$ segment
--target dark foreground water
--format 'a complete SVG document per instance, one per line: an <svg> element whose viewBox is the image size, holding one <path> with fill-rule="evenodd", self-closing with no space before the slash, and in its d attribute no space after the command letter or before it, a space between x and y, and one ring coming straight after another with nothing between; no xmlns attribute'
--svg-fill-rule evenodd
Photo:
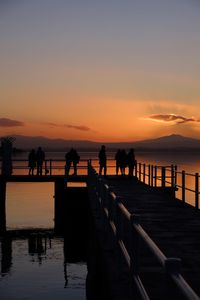
<svg viewBox="0 0 200 300"><path fill-rule="evenodd" d="M64 251L64 240L61 238L42 238L38 240L34 237L21 239L19 238L11 239L9 238L0 240L0 259L1 263L0 284L0 300L26 300L47 299L51 300L58 299L81 300L85 299L85 284L87 269L85 262L71 262L66 255L66 248Z"/></svg>

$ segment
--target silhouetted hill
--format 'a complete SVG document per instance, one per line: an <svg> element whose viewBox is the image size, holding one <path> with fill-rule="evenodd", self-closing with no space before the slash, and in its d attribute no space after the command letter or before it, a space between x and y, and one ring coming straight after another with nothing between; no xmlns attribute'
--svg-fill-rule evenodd
<svg viewBox="0 0 200 300"><path fill-rule="evenodd" d="M78 148L95 148L96 144L95 142L78 140L73 140L55 139L51 139L41 136L33 136L35 137L27 136L15 135L16 140L15 140L14 144L18 149L18 147L22 148L27 149L35 148L39 146L43 147L44 149L61 150L73 147Z"/></svg>
<svg viewBox="0 0 200 300"><path fill-rule="evenodd" d="M15 135L16 141L15 139L14 146L17 148L24 149L28 149L35 148L41 146L46 150L65 150L69 148L74 147L78 149L88 150L89 149L99 149L102 144L105 144L109 149L123 148L127 149L132 147L139 150L144 150L153 151L157 150L159 151L172 149L173 151L177 150L195 150L200 149L200 140L173 134L172 135L161 137L154 139L145 140L134 142L120 142L110 143L96 142L85 140L74 140L54 139L50 139L45 137L39 136L32 137L28 136Z"/></svg>
<svg viewBox="0 0 200 300"><path fill-rule="evenodd" d="M180 135L172 134L172 135L161 137L154 139L147 140L141 141L135 143L135 148L139 148L156 149L200 149L200 140L182 136Z"/></svg>

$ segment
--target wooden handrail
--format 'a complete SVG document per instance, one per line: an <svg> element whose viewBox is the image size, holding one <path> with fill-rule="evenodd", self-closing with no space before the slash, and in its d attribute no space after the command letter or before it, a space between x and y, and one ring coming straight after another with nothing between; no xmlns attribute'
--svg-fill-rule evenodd
<svg viewBox="0 0 200 300"><path fill-rule="evenodd" d="M112 209L114 203L116 204L121 214L131 227L143 241L160 264L162 268L164 268L166 274L173 281L180 292L187 300L199 300L198 296L192 289L185 280L180 273L180 265L181 261L177 258L167 258L155 243L149 236L138 222L138 216L130 213L127 209L118 199L114 193L110 191L108 186L105 188L98 187L97 197L97 201L101 199L100 203L103 204L103 210L108 220L113 232L114 236L118 238L118 242L119 246L127 264L131 271L132 261L132 256L129 252L126 243L123 239L122 232L118 232L118 227L115 222L120 220L115 220L109 216L111 213L110 208ZM149 300L149 297L138 274L132 274L134 281L143 300ZM106 186L103 180L99 178L94 169L89 164L88 169L89 178L90 177L94 184L99 183L99 185ZM106 201L102 200L106 196Z"/></svg>

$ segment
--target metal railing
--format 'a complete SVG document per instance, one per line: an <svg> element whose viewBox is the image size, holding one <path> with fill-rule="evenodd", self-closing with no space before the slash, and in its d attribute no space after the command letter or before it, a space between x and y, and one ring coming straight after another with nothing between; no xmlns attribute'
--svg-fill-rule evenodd
<svg viewBox="0 0 200 300"><path fill-rule="evenodd" d="M165 272L166 283L167 289L166 294L172 299L200 300L198 296L188 284L180 273L181 260L178 258L167 258L145 231L139 223L139 215L131 214L121 202L119 198L111 191L109 187L104 181L96 172L89 163L88 169L89 185L88 183L89 193L92 193L91 199L96 201L96 208L103 213L108 223L104 226L110 225L113 234L117 242L119 248L129 270L133 284L140 296L140 299L145 300L149 300L150 298L142 281L140 274L140 262L139 257L141 253L139 250L139 244L141 240L145 246L157 261L160 267ZM181 296L181 298L172 297L177 291Z"/></svg>

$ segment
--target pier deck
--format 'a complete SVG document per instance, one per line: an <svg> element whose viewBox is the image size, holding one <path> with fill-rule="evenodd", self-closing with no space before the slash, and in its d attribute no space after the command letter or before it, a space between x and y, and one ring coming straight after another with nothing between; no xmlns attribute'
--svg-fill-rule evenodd
<svg viewBox="0 0 200 300"><path fill-rule="evenodd" d="M183 203L173 197L170 193L170 189L151 187L136 180L131 180L124 178L117 177L115 178L109 178L105 181L111 189L124 205L130 213L138 214L140 217L140 224L165 255L168 257L179 257L182 261L182 274L193 289L200 295L200 215L200 211L189 205ZM149 279L152 278L152 286L155 279L154 269L144 270L141 268L144 278L148 276L148 285L150 283ZM146 260L150 260L147 254L146 252Z"/></svg>

